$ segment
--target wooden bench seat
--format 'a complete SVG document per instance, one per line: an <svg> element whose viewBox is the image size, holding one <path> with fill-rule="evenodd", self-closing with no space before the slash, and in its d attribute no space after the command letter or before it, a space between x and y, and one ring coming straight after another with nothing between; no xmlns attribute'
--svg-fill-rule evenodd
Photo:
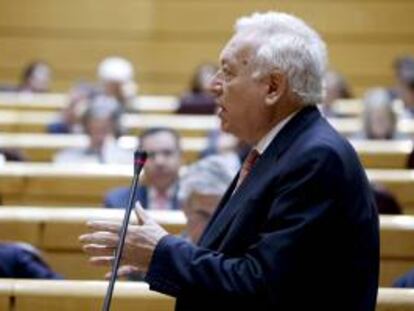
<svg viewBox="0 0 414 311"><path fill-rule="evenodd" d="M31 280L0 279L0 304L2 311L31 311L35 310L50 311L67 311L80 310L97 311L101 309L108 284L106 281L65 281ZM149 290L148 285L142 282L126 282L122 281L117 283L115 287L111 310L118 311L133 311L137 310L154 311L168 311L174 309L175 299ZM414 289L379 288L378 294L376 311L414 311Z"/></svg>
<svg viewBox="0 0 414 311"><path fill-rule="evenodd" d="M30 243L42 250L48 262L54 270L71 279L101 279L106 272L106 268L99 268L92 266L88 263L87 257L81 250L81 245L78 240L79 236L87 232L86 221L94 219L117 221L123 221L124 210L117 209L91 208L61 208L9 207L5 206L0 209L0 241L22 241ZM186 221L182 211L149 211L150 215L169 232L173 234L179 234L183 232ZM134 219L134 214L131 219Z"/></svg>
<svg viewBox="0 0 414 311"><path fill-rule="evenodd" d="M50 134L36 133L32 134L14 133L4 133L0 135L0 148L14 148L22 150L25 156L32 162L51 162L54 156L57 152L67 148L84 148L88 146L89 139L86 135L78 134ZM182 137L183 160L186 164L194 161L200 157L200 153L208 147L209 143L206 137ZM131 152L131 156L138 143L137 136L121 136L118 141L119 147ZM236 144L236 139L229 135L223 141L223 148L230 148Z"/></svg>
<svg viewBox="0 0 414 311"><path fill-rule="evenodd" d="M73 279L101 279L106 270L88 265L87 258L82 252L78 237L87 231L86 222L92 219L97 219L121 221L124 210L81 208L65 208L13 207L4 206L0 210L0 239L4 241L16 240L28 242L41 249L52 267L67 277ZM414 216L396 216L382 215L380 219L381 239L381 286L390 286L395 279L414 267ZM150 215L167 230L173 234L180 234L184 229L186 219L181 211L149 211Z"/></svg>
<svg viewBox="0 0 414 311"><path fill-rule="evenodd" d="M0 92L0 110L10 110L25 111L29 110L57 112L65 108L67 105L69 99L66 93L52 93L38 94L24 93ZM144 113L173 113L178 109L179 101L176 96L160 95L139 95L129 108L129 109L135 112Z"/></svg>
<svg viewBox="0 0 414 311"><path fill-rule="evenodd" d="M151 127L165 126L175 129L184 136L204 136L210 131L219 128L219 121L217 116L183 115L153 114L139 114L127 113L122 116L121 123L132 134L138 134L144 130ZM57 112L43 111L20 111L0 110L0 131L14 133L39 133L46 132L47 125L57 120L59 116Z"/></svg>
<svg viewBox="0 0 414 311"><path fill-rule="evenodd" d="M80 148L88 146L88 139L86 135L78 134L58 135L38 133L33 134L13 133L4 133L0 135L0 148L14 148L21 149L31 162L51 162L54 154L60 150L67 148ZM405 168L407 163L408 156L413 148L413 142L409 140L390 141L384 140L379 141L369 140L350 140L356 150L365 168ZM208 142L206 137L183 137L182 142L183 154L185 163L189 163L198 159L201 151L208 147ZM137 138L134 136L122 136L119 140L119 146L132 151L137 145ZM229 147L235 144L235 140L229 137L225 142Z"/></svg>
<svg viewBox="0 0 414 311"><path fill-rule="evenodd" d="M8 293L10 302L13 299L9 309L5 308L0 310L9 311L31 311L35 310L54 311L66 311L81 310L96 311L101 310L108 283L104 281L65 281L43 280L6 280L2 279L0 282L12 287L10 292L7 288L4 292L4 296ZM126 311L131 310L164 311L173 310L174 304L174 299L158 293L150 291L147 284L140 282L118 282L115 287L111 310ZM0 284L0 293L2 293Z"/></svg>
<svg viewBox="0 0 414 311"><path fill-rule="evenodd" d="M52 165L44 163L8 163L0 167L0 197L3 204L12 205L74 205L101 206L106 192L110 189L121 186L129 186L132 175L132 171L130 165ZM397 198L401 204L405 213L414 213L414 198L413 194L414 182L414 170L380 169L367 169L368 178L373 182L382 184L390 190Z"/></svg>

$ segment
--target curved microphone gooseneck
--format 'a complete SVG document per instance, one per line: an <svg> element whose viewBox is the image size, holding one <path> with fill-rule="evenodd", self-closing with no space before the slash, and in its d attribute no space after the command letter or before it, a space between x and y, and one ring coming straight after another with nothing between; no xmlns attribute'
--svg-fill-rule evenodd
<svg viewBox="0 0 414 311"><path fill-rule="evenodd" d="M130 216L135 204L134 200L138 184L140 172L145 164L147 157L147 153L143 151L136 150L134 153L134 174L133 179L131 185L130 192L127 209L126 209L121 230L119 242L115 254L115 258L112 267L112 272L108 288L105 297L103 306L101 311L109 311L113 294L114 287L117 277L117 273L119 266L125 242Z"/></svg>

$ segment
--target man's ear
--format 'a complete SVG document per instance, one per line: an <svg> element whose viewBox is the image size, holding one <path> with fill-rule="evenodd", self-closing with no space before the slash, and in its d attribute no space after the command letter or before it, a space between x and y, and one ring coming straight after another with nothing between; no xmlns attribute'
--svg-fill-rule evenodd
<svg viewBox="0 0 414 311"><path fill-rule="evenodd" d="M287 77L282 72L278 71L274 71L270 73L268 83L268 92L265 98L265 103L268 107L269 106L276 104L280 99L286 91L287 87Z"/></svg>

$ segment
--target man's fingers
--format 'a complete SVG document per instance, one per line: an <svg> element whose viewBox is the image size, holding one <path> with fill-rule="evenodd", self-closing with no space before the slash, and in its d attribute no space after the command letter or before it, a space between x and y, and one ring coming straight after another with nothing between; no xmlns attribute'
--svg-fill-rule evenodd
<svg viewBox="0 0 414 311"><path fill-rule="evenodd" d="M92 231L106 231L110 232L117 233L119 232L121 228L121 224L119 223L107 221L89 221L88 220L87 225Z"/></svg>
<svg viewBox="0 0 414 311"><path fill-rule="evenodd" d="M99 232L95 232L87 234L82 235L79 237L79 241L84 244L96 244L103 245L109 247L115 247L118 243L119 238L117 234L109 232L105 232L97 231Z"/></svg>
<svg viewBox="0 0 414 311"><path fill-rule="evenodd" d="M120 278L128 277L131 273L137 272L139 271L138 268L135 267L130 265L126 265L119 267L119 268L117 272L117 277ZM111 272L108 272L105 276L106 279L110 279L112 274Z"/></svg>
<svg viewBox="0 0 414 311"><path fill-rule="evenodd" d="M90 263L96 266L112 266L113 260L114 262L114 257L112 256L100 256L96 257L91 257L89 260Z"/></svg>
<svg viewBox="0 0 414 311"><path fill-rule="evenodd" d="M106 246L104 245L92 244L88 244L83 246L83 251L87 254L91 256L114 256L115 248Z"/></svg>
<svg viewBox="0 0 414 311"><path fill-rule="evenodd" d="M150 221L150 217L149 216L142 207L140 203L138 201L135 206L135 212L138 222L139 225L142 225Z"/></svg>

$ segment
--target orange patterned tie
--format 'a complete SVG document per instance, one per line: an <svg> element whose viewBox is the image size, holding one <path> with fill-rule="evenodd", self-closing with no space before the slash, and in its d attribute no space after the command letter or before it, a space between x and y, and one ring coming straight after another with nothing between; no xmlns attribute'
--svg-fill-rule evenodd
<svg viewBox="0 0 414 311"><path fill-rule="evenodd" d="M258 151L256 149L252 149L249 153L245 159L241 168L238 180L236 185L235 190L239 187L245 178L247 177L256 161L260 155Z"/></svg>

